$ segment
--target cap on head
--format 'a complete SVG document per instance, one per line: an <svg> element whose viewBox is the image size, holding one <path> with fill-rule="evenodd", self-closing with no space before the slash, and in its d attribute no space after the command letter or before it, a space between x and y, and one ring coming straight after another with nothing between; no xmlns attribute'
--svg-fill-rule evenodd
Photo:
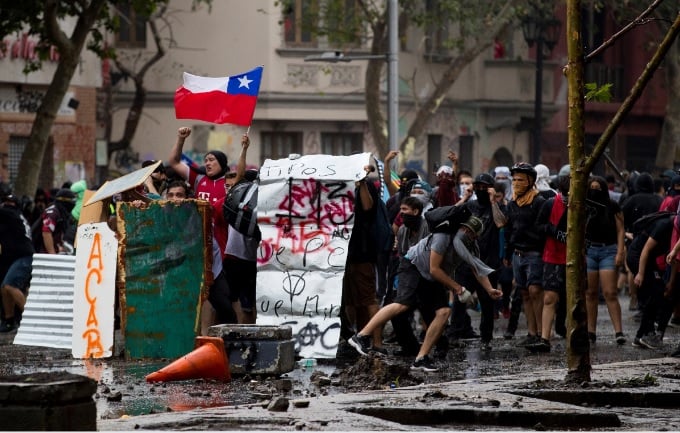
<svg viewBox="0 0 680 433"><path fill-rule="evenodd" d="M482 232L484 227L482 220L474 216L470 216L467 221L466 221L460 224L466 227L473 231L478 237Z"/></svg>
<svg viewBox="0 0 680 433"><path fill-rule="evenodd" d="M57 193L55 197L55 200L68 203L75 203L76 199L76 195L74 192L67 188L61 188Z"/></svg>
<svg viewBox="0 0 680 433"><path fill-rule="evenodd" d="M432 189L430 185L426 182L422 180L416 180L413 184L411 188L411 190L416 189L420 189L426 191L427 193L431 193Z"/></svg>
<svg viewBox="0 0 680 433"><path fill-rule="evenodd" d="M405 183L412 179L418 179L418 175L416 171L410 169L407 169L403 170L399 177L402 183Z"/></svg>
<svg viewBox="0 0 680 433"><path fill-rule="evenodd" d="M489 186L493 186L495 181L493 177L490 174L486 173L481 173L475 177L473 184L484 184Z"/></svg>

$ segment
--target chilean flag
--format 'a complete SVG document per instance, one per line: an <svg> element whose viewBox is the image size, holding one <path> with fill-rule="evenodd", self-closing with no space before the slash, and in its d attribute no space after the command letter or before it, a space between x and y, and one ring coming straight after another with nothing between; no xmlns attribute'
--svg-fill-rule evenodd
<svg viewBox="0 0 680 433"><path fill-rule="evenodd" d="M188 119L201 120L217 124L233 124L245 126L250 126L257 101L263 68L259 66L247 72L229 77L202 77L183 72L183 85L176 90L174 102L177 119Z"/></svg>

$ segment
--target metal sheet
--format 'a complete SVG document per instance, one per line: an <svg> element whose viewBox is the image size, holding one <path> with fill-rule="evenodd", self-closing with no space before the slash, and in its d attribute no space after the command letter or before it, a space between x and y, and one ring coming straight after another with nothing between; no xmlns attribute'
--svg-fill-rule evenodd
<svg viewBox="0 0 680 433"><path fill-rule="evenodd" d="M16 344L68 349L72 348L73 301L75 264L75 256L66 255L36 254L33 257L33 266L31 284L20 326L13 343Z"/></svg>
<svg viewBox="0 0 680 433"><path fill-rule="evenodd" d="M212 244L210 206L207 202L188 200L178 204L162 201L150 203L147 208L139 209L125 203L118 204L118 230L120 234L118 279L121 290L121 327L125 336L125 354L128 359L153 358L176 358L193 351L202 296L207 293L208 275L211 265Z"/></svg>

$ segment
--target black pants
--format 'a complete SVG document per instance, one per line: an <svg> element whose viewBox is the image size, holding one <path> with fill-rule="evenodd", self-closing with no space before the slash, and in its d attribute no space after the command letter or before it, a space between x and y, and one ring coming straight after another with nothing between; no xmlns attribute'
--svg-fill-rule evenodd
<svg viewBox="0 0 680 433"><path fill-rule="evenodd" d="M494 306L495 302L477 280L471 268L467 265L463 263L456 271L456 280L467 288L472 293L476 292L481 308L480 333L482 341L491 341L493 338L494 316ZM467 311L467 306L455 300L453 308L453 326L452 333L454 337L459 336L463 336L468 330L472 329L471 324L471 319ZM498 272L494 272L488 276L492 287L496 287L498 280Z"/></svg>

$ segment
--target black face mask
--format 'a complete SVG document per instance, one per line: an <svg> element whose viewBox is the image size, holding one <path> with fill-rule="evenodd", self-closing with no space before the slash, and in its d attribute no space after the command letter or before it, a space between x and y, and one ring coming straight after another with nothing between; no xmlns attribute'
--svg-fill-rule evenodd
<svg viewBox="0 0 680 433"><path fill-rule="evenodd" d="M403 223L407 228L411 230L415 230L419 228L422 221L422 217L420 215L402 214L402 219Z"/></svg>
<svg viewBox="0 0 680 433"><path fill-rule="evenodd" d="M475 194L479 203L483 205L489 205L490 203L490 199L489 194L487 189L474 189Z"/></svg>
<svg viewBox="0 0 680 433"><path fill-rule="evenodd" d="M595 189L589 189L588 191L587 198L598 203L604 204L608 202L609 200L609 195L608 191L604 191Z"/></svg>

